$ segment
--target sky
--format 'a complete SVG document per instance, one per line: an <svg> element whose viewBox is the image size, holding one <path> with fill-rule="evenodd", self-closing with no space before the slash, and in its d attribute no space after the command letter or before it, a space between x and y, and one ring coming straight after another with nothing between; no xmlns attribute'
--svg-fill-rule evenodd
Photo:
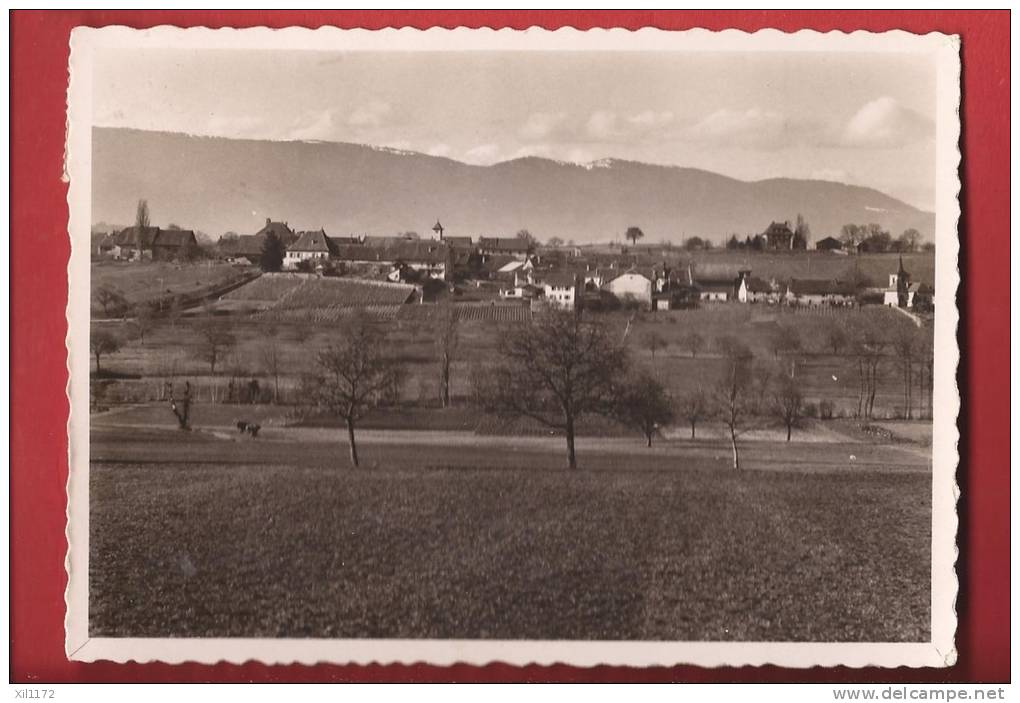
<svg viewBox="0 0 1020 703"><path fill-rule="evenodd" d="M421 152L477 164L489 164L530 155L580 163L610 158L701 168L748 181L779 177L824 179L872 187L926 210L934 210L934 163L935 64L920 54L597 52L321 52L284 50L225 50L117 49L97 52L94 76L94 124L232 138L354 142Z"/></svg>

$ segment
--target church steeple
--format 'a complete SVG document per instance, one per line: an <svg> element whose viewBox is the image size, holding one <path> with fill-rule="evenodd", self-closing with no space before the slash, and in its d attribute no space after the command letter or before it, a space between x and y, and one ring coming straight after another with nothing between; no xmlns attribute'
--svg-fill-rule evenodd
<svg viewBox="0 0 1020 703"><path fill-rule="evenodd" d="M910 274L905 269L903 264L902 255L900 255L896 281L898 307L907 308L910 302L909 297Z"/></svg>
<svg viewBox="0 0 1020 703"><path fill-rule="evenodd" d="M444 229L439 220L438 219L432 230L436 235L439 240L443 240Z"/></svg>

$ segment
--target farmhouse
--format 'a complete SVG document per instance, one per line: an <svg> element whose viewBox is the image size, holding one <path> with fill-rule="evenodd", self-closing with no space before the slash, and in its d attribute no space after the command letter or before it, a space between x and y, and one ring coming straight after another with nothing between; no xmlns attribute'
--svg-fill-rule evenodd
<svg viewBox="0 0 1020 703"><path fill-rule="evenodd" d="M790 226L789 222L778 223L773 221L761 236L764 238L766 249L779 250L792 250L793 246L794 233Z"/></svg>
<svg viewBox="0 0 1020 703"><path fill-rule="evenodd" d="M283 264L284 269L295 269L301 261L316 261L320 263L325 261L336 255L337 246L326 234L324 229L317 231L306 231L298 233L297 240L287 247Z"/></svg>
<svg viewBox="0 0 1020 703"><path fill-rule="evenodd" d="M741 303L778 302L780 297L778 284L774 280L769 282L757 277L751 277L751 270L741 270L738 274L735 290L735 299Z"/></svg>
<svg viewBox="0 0 1020 703"><path fill-rule="evenodd" d="M106 251L117 258L132 260L150 259L169 260L187 258L191 256L197 248L197 240L193 231L176 229L163 229L153 226L140 227L134 226L123 230L104 241Z"/></svg>
<svg viewBox="0 0 1020 703"><path fill-rule="evenodd" d="M349 265L358 266L372 265L398 268L407 271L413 271L418 275L436 279L445 280L452 269L450 265L451 250L444 242L401 238L375 238L365 237L365 244L337 244L333 256Z"/></svg>
<svg viewBox="0 0 1020 703"><path fill-rule="evenodd" d="M563 272L559 273L547 273L537 280L537 284L542 287L544 298L549 305L557 308L574 310L577 305L580 294L581 285L579 276L573 273Z"/></svg>
<svg viewBox="0 0 1020 703"><path fill-rule="evenodd" d="M700 300L708 302L725 302L734 297L735 291L735 280L730 278L698 278L695 285L698 291Z"/></svg>
<svg viewBox="0 0 1020 703"><path fill-rule="evenodd" d="M484 257L496 255L509 255L522 260L526 259L531 252L532 246L527 240L519 238L480 237L478 243L478 251Z"/></svg>
<svg viewBox="0 0 1020 703"><path fill-rule="evenodd" d="M816 242L816 249L820 251L842 251L843 247L842 243L838 239L831 237L826 237Z"/></svg>
<svg viewBox="0 0 1020 703"><path fill-rule="evenodd" d="M838 306L853 305L856 301L854 288L852 284L840 281L817 279L793 279L789 282L784 298L788 304L813 306L828 305Z"/></svg>
<svg viewBox="0 0 1020 703"><path fill-rule="evenodd" d="M649 277L634 270L629 270L609 280L604 287L621 301L633 300L649 308L652 306L652 282Z"/></svg>

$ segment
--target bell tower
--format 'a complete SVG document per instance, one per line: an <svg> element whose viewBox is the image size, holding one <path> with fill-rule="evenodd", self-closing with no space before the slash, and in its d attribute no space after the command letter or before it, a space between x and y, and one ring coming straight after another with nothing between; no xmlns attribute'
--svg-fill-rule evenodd
<svg viewBox="0 0 1020 703"><path fill-rule="evenodd" d="M438 219L432 230L434 233L434 239L443 240L444 227L443 227Z"/></svg>

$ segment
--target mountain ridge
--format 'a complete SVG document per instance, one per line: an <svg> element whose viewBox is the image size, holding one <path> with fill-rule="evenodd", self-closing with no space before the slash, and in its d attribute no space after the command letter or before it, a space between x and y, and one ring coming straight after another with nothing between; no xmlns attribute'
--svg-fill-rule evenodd
<svg viewBox="0 0 1020 703"><path fill-rule="evenodd" d="M97 126L93 131L93 222L130 221L138 198L148 199L154 222L171 223L212 233L257 231L266 218L290 221L297 230L325 228L328 233L385 235L410 229L424 233L439 218L452 236L510 235L523 228L543 240L553 236L582 243L620 239L629 225L641 226L648 242L679 241L695 235L720 243L734 233L741 237L763 231L771 221L792 220L801 212L811 226L814 240L837 235L841 224L877 222L895 235L911 226L930 239L934 231L934 215L870 188L829 181L778 177L749 182L698 168L647 163L610 157L580 165L531 155L483 166L411 151L345 142L279 141L201 136Z"/></svg>

